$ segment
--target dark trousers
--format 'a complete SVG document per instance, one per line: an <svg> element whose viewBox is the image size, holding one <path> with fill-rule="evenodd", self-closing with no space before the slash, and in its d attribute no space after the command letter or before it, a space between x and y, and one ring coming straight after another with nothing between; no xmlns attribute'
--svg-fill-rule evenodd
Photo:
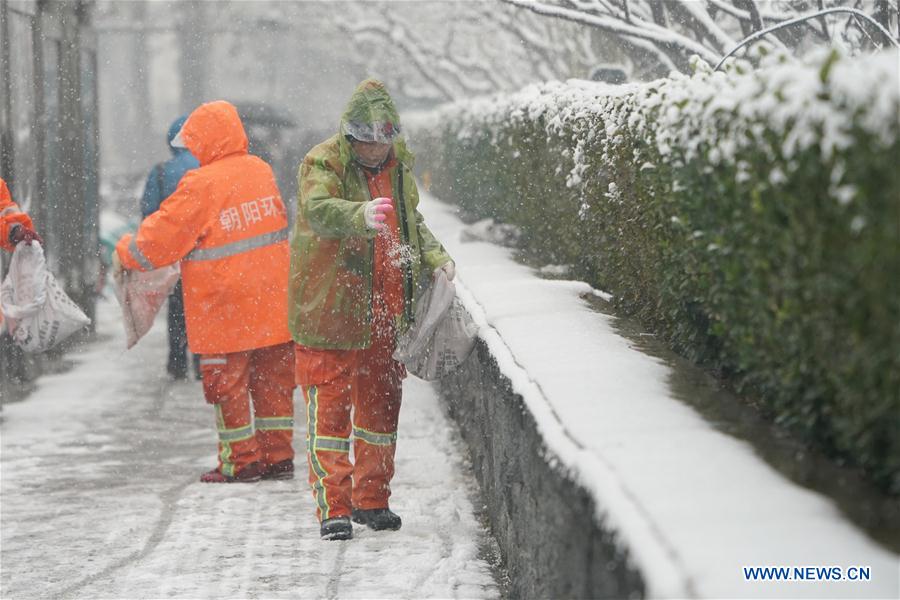
<svg viewBox="0 0 900 600"><path fill-rule="evenodd" d="M178 378L185 378L187 374L187 343L182 285L180 279L169 296L168 311L168 333L169 351L167 369L170 374ZM199 369L195 364L195 375Z"/></svg>

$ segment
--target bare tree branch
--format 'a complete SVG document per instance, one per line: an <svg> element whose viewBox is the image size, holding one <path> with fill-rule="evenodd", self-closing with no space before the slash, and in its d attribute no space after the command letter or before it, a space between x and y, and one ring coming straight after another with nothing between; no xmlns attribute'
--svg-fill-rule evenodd
<svg viewBox="0 0 900 600"><path fill-rule="evenodd" d="M376 44L381 42L387 37L400 49L406 53L410 64L414 67L421 77L436 89L440 93L444 100L453 100L459 96L440 78L435 76L434 69L422 60L421 54L405 40L393 35L382 27L370 24L352 27L341 21L340 26L347 34L352 35L359 39L364 39L369 36Z"/></svg>
<svg viewBox="0 0 900 600"><path fill-rule="evenodd" d="M697 32L697 38L701 41L705 39L709 41L715 51L720 54L733 46L739 41L726 33L710 16L703 4L698 2L685 2L681 0L664 0L669 11Z"/></svg>
<svg viewBox="0 0 900 600"><path fill-rule="evenodd" d="M716 54L701 44L676 32L659 28L636 27L618 19L606 18L556 6L528 0L501 0L504 2L547 16L593 26L619 35L628 36L653 42L661 47L680 50L685 54L696 53L709 62L715 62L717 58Z"/></svg>

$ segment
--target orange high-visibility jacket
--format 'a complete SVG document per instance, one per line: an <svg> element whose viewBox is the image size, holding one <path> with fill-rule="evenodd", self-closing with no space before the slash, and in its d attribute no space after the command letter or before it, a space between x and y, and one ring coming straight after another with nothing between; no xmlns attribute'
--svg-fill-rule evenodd
<svg viewBox="0 0 900 600"><path fill-rule="evenodd" d="M171 195L162 202L159 210L145 218L137 232L122 237L115 248L125 269L151 270L181 261L187 336L191 351L198 354L217 354L243 351L287 342L291 339L287 327L287 285L289 265L288 234L286 213L271 168L259 158L248 154L248 140L235 107L222 100L201 105L190 116L179 134L184 144L200 162L200 168L187 172Z"/></svg>
<svg viewBox="0 0 900 600"><path fill-rule="evenodd" d="M11 252L15 248L9 241L9 235L10 229L13 224L20 224L33 229L32 222L28 215L21 211L17 205L13 202L6 183L1 177L0 180L0 247Z"/></svg>

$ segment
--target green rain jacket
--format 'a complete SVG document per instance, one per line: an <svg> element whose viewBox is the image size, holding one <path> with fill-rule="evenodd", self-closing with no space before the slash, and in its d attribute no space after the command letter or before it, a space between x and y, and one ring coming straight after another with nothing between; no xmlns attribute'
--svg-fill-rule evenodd
<svg viewBox="0 0 900 600"><path fill-rule="evenodd" d="M364 206L371 198L362 168L354 159L350 144L341 133L311 149L300 165L297 217L291 248L288 317L292 337L299 344L313 348L336 349L360 349L370 345L372 314L372 285L375 231L364 225ZM411 324L420 290L420 277L430 277L433 271L452 259L426 226L418 208L419 196L411 171L413 158L402 139L397 138L392 145L397 164L390 173L402 244L410 248L402 267L404 276L404 310L397 323L399 333ZM388 121L399 126L399 118L390 95L379 81L369 79L361 83L354 92L342 117L342 127L348 121L371 123ZM402 194L399 183L402 173Z"/></svg>

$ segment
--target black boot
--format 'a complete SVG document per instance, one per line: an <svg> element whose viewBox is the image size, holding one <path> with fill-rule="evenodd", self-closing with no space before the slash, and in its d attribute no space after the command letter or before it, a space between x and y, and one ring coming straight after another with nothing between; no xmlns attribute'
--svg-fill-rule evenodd
<svg viewBox="0 0 900 600"><path fill-rule="evenodd" d="M320 536L322 540L350 540L353 536L352 529L352 525L348 517L336 517L322 521L320 528Z"/></svg>
<svg viewBox="0 0 900 600"><path fill-rule="evenodd" d="M379 509L370 509L366 510L360 509L353 509L352 514L352 520L357 523L365 525L374 530L400 530L402 523L402 519L388 508L381 508Z"/></svg>
<svg viewBox="0 0 900 600"><path fill-rule="evenodd" d="M294 478L294 465L293 460L288 459L268 466L262 475L262 479L267 480L288 480Z"/></svg>

